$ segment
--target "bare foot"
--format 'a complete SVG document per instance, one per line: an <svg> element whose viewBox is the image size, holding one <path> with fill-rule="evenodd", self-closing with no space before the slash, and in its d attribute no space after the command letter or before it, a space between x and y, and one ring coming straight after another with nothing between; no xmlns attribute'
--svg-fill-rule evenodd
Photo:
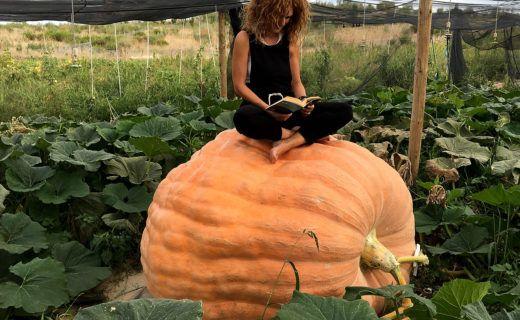
<svg viewBox="0 0 520 320"><path fill-rule="evenodd" d="M269 154L270 162L274 164L278 159L281 154L280 146L283 142L283 140L280 140L273 142L273 146L271 149Z"/></svg>
<svg viewBox="0 0 520 320"><path fill-rule="evenodd" d="M275 163L279 157L287 152L292 149L300 146L305 143L305 139L303 137L299 132L295 132L290 138L277 141L274 142L270 151L269 156L271 163Z"/></svg>

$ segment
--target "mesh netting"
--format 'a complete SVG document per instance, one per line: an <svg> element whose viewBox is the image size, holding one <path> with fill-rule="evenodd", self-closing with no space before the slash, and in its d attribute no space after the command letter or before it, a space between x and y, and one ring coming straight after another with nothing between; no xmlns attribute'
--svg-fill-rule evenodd
<svg viewBox="0 0 520 320"><path fill-rule="evenodd" d="M439 2L434 1L434 5L449 5L446 10L432 14L432 29L445 30L448 38L450 47L449 54L449 70L451 79L456 83L462 81L466 69L462 47L462 40L469 45L484 50L504 48L509 76L516 79L520 77L519 60L514 51L520 49L520 1L501 1L494 5L471 5L465 4L463 9L459 8L459 3ZM318 22L325 21L333 23L358 25L365 24L370 25L400 23L406 23L417 26L418 18L418 12L412 5L418 1L412 1L396 4L385 2L375 7L358 1L349 1L338 7L332 7L316 4L312 6L313 20Z"/></svg>

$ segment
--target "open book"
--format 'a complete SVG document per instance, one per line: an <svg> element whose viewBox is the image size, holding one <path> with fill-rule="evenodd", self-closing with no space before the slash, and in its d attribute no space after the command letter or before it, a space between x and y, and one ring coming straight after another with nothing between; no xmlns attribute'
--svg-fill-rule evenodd
<svg viewBox="0 0 520 320"><path fill-rule="evenodd" d="M302 100L294 97L289 96L285 96L279 100L269 105L269 106L266 110L272 111L284 114L289 114L305 108L315 102L321 100L321 98L317 96L308 97Z"/></svg>

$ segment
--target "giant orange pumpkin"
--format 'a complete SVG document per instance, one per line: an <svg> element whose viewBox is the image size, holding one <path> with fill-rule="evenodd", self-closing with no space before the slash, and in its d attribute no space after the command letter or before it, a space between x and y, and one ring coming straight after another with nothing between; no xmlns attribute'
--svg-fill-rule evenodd
<svg viewBox="0 0 520 320"><path fill-rule="evenodd" d="M226 130L192 156L190 161L177 167L160 183L148 212L147 224L141 241L142 264L150 293L156 297L203 300L204 319L259 319L272 291L271 305L265 319L275 314L278 304L288 302L295 285L294 273L290 267L285 268L275 286L278 275L285 260L293 261L300 275L301 291L324 296L342 296L347 285L381 287L395 282L391 275L381 270L365 267L361 262L362 255L369 259L374 253L367 246L369 234L376 234L380 242L396 256L410 256L414 250L414 223L410 193L398 173L383 161L356 144L344 141L317 143L291 150L275 164L269 163L268 153L270 146L269 142L250 139L232 130ZM319 240L319 252L313 240L303 234L304 229L313 231ZM369 302L379 311L382 307L382 301L368 297Z"/></svg>

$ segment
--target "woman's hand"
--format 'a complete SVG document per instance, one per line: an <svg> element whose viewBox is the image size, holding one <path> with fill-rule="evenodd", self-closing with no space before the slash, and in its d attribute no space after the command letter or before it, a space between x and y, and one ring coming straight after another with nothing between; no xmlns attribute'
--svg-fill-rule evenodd
<svg viewBox="0 0 520 320"><path fill-rule="evenodd" d="M285 121L293 114L284 114L276 112L269 110L265 110L265 111L278 121L281 122Z"/></svg>
<svg viewBox="0 0 520 320"><path fill-rule="evenodd" d="M302 112L303 117L308 117L306 116L310 115L314 108L314 105L312 104L308 105L307 107L303 108L301 112Z"/></svg>

